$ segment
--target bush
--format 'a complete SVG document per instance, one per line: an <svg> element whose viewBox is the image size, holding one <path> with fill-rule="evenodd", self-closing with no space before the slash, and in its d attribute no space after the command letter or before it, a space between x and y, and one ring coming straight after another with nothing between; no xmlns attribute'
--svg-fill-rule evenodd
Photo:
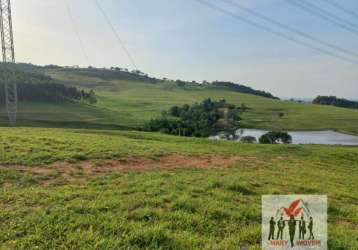
<svg viewBox="0 0 358 250"><path fill-rule="evenodd" d="M245 136L241 138L240 141L244 143L256 143L257 141L256 137L250 136Z"/></svg>
<svg viewBox="0 0 358 250"><path fill-rule="evenodd" d="M263 135L259 138L259 142L262 144L277 144L281 142L285 144L289 144L292 143L292 137L286 132L272 132L272 131Z"/></svg>

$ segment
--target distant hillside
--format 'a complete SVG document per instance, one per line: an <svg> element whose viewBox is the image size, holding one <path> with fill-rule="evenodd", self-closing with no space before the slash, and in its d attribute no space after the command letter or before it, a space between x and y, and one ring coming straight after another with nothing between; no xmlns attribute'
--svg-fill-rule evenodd
<svg viewBox="0 0 358 250"><path fill-rule="evenodd" d="M248 108L241 116L240 126L270 130L297 130L334 129L358 134L358 110L337 108L332 106L326 106L284 101L273 98L266 93L259 91L254 94L251 88L230 83L206 83L186 82L178 80L158 79L154 84L153 78L142 73L120 72L126 70L112 69L83 69L75 67L62 67L51 65L44 67L28 64L19 64L15 67L22 70L24 75L18 83L20 93L28 93L28 90L22 91L21 85L35 83L38 91L46 91L51 94L56 94L56 84L63 84L66 88L66 94L74 86L80 93L95 91L96 103L88 105L89 101L56 101L62 94L45 101L46 93L35 94L40 99L24 99L20 97L18 113L18 126L26 126L99 128L129 128L133 129L142 128L152 119L160 117L163 111L169 110L172 106L193 105L209 98L214 101L224 99L229 103L239 107L244 106ZM4 105L0 105L0 126L8 126L7 116ZM4 86L0 86L2 92Z"/></svg>
<svg viewBox="0 0 358 250"><path fill-rule="evenodd" d="M19 101L28 102L69 102L85 100L91 103L96 103L96 99L95 95L93 91L87 92L83 90L80 90L75 87L71 86L67 86L59 81L54 79L49 76L42 74L25 72L20 70L16 70L12 69L12 71L10 75L12 80L16 82L17 86L17 90L18 96ZM5 73L9 74L9 71L4 69L5 68L0 68L0 103L3 104L5 103L5 98L4 77L3 79Z"/></svg>
<svg viewBox="0 0 358 250"><path fill-rule="evenodd" d="M58 68L58 70L63 70L66 72L89 77L95 77L100 79L109 81L114 80L136 81L154 84L161 82L170 82L174 83L179 87L192 86L194 85L201 86L201 84L194 81L190 82L179 80L174 81L167 79L159 79L152 77L150 77L146 74L139 71L135 71L129 72L128 70L120 68L103 69L93 68ZM250 87L230 82L223 82L215 81L206 85L218 88L223 88L231 90L237 92L255 95L275 99L279 98L275 97L270 93L263 91L254 89ZM56 66L48 66L44 68L52 68Z"/></svg>
<svg viewBox="0 0 358 250"><path fill-rule="evenodd" d="M98 68L90 67L86 68L72 67L63 67L55 65L49 65L41 67L36 65L20 63L15 66L19 69L28 72L45 72L48 70L54 70L65 73L88 77L94 77L106 81L112 81L116 80L140 82L154 84L162 82L166 82L174 84L178 87L199 86L206 85L204 86L223 89L227 89L232 91L260 96L273 99L279 99L270 93L260 90L256 90L250 87L243 85L231 82L219 81L215 81L211 83L205 81L203 84L193 81L189 82L180 80L171 80L166 78L162 79L151 77L144 73L138 70L134 71L130 71L127 69L117 67L113 67L109 69L103 68Z"/></svg>
<svg viewBox="0 0 358 250"><path fill-rule="evenodd" d="M216 81L212 83L213 86L220 87L224 87L229 89L235 91L243 93L255 95L273 99L279 99L279 98L274 96L270 93L264 91L258 90L256 90L250 87L248 87L244 85L237 84L230 82L224 82Z"/></svg>
<svg viewBox="0 0 358 250"><path fill-rule="evenodd" d="M313 104L329 105L339 107L349 108L358 109L358 103L357 101L353 101L341 98L337 98L336 96L319 96L313 100Z"/></svg>
<svg viewBox="0 0 358 250"><path fill-rule="evenodd" d="M58 68L58 70L62 70L69 73L76 73L74 74L90 77L94 77L107 81L118 80L135 81L149 83L154 84L158 82L159 80L155 78L150 77L147 75L139 71L135 71L131 72L118 68L106 69L93 68L89 67L91 68ZM44 67L47 68L52 68L50 67Z"/></svg>

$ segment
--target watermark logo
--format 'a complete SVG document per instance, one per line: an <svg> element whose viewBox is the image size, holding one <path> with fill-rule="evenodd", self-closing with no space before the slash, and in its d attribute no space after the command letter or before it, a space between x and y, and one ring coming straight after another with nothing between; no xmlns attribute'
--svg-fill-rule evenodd
<svg viewBox="0 0 358 250"><path fill-rule="evenodd" d="M303 249L327 249L327 197L319 195L267 195L262 197L262 247L264 250L269 249Z"/></svg>

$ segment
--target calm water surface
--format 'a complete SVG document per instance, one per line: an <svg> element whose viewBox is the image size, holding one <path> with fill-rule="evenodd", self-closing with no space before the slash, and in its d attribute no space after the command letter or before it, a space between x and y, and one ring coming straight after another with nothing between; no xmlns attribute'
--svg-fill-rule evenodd
<svg viewBox="0 0 358 250"><path fill-rule="evenodd" d="M333 131L328 130L326 131L289 131L288 133L292 136L293 144L318 144L337 145L335 144L344 145L358 145L358 136L350 135ZM253 129L240 129L239 132L240 136L253 136L257 138L257 140L265 133L269 131Z"/></svg>

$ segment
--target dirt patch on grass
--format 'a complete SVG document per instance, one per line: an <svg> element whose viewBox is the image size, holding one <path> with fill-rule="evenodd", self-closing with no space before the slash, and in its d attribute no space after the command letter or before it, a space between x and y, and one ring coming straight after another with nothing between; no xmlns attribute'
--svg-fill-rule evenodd
<svg viewBox="0 0 358 250"><path fill-rule="evenodd" d="M129 157L111 160L91 161L84 161L73 163L65 162L61 161L47 166L0 166L0 169L7 169L11 168L19 171L28 172L36 174L44 174L49 175L55 173L57 173L69 181L89 178L116 172L164 170L170 170L188 168L226 168L231 166L238 162L251 160L253 158L236 156L226 157L218 155L192 156L173 154L154 159L143 157Z"/></svg>
<svg viewBox="0 0 358 250"><path fill-rule="evenodd" d="M336 224L344 226L353 228L358 229L358 226L354 224L350 221L349 220L339 219L341 220L336 220Z"/></svg>

